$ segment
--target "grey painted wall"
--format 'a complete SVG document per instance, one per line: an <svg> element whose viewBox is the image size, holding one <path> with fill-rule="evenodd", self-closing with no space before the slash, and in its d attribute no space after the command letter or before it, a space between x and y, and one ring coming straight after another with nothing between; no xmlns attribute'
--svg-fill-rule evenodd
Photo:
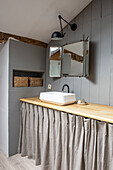
<svg viewBox="0 0 113 170"><path fill-rule="evenodd" d="M0 150L2 150L8 157L9 152L7 151L9 151L8 138L9 133L8 130L8 109L9 95L8 90L9 84L8 86L9 82L9 77L8 79L9 75L9 40L5 45L0 51Z"/></svg>
<svg viewBox="0 0 113 170"><path fill-rule="evenodd" d="M0 52L4 46L4 44L2 42L0 45Z"/></svg>
<svg viewBox="0 0 113 170"><path fill-rule="evenodd" d="M44 48L35 46L21 42L15 40L9 39L8 41L0 51L0 149L8 156L10 156L17 153L18 147L19 136L20 124L20 111L19 113L20 107L20 103L19 99L21 98L28 97L32 97L39 96L40 91L45 91L45 73L46 63L45 65L46 49ZM19 70L32 71L37 71L44 72L43 78L44 82L43 83L43 87L13 87L13 69Z"/></svg>
<svg viewBox="0 0 113 170"><path fill-rule="evenodd" d="M50 42L47 50L46 65L46 89L47 91L47 86L50 82L52 85L52 90L56 90L61 91L63 84L67 83L70 87L71 91L76 93L77 99L82 99L84 98L89 102L108 105L113 105L113 1L111 0L93 0L93 2L86 7L76 18L74 18L72 22L75 22L78 26L77 30L75 32L71 31L69 27L64 28L64 32L66 33L65 38L61 41L52 41ZM85 37L90 36L90 74L89 78L75 78L77 77L71 78L62 78L56 79L50 78L48 77L49 67L49 46L62 45L66 44L67 43L75 42L81 40L83 36L84 33Z"/></svg>
<svg viewBox="0 0 113 170"><path fill-rule="evenodd" d="M45 91L45 73L44 76L44 86L42 87L19 87L21 88L16 87L12 87L13 81L13 69L21 70L34 71L38 71L45 72L45 66L46 68L45 61L46 53L46 49L44 48L31 45L21 42L13 40L10 40L9 49L9 92L9 155L13 155L13 154L17 153L18 144L19 132L20 127L20 123L19 102L20 104L19 99L21 98L28 97L32 97L39 96L39 94L41 91Z"/></svg>

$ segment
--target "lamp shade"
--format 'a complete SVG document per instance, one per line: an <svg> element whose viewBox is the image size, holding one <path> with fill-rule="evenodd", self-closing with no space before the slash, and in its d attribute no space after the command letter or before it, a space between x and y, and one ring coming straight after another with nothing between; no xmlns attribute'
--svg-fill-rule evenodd
<svg viewBox="0 0 113 170"><path fill-rule="evenodd" d="M53 32L51 38L53 40L60 40L65 36L63 35L59 32Z"/></svg>

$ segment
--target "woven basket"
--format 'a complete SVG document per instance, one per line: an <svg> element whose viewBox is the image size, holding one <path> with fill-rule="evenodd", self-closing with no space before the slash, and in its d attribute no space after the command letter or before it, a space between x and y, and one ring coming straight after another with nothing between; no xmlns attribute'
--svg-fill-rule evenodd
<svg viewBox="0 0 113 170"><path fill-rule="evenodd" d="M14 76L14 87L28 87L28 77L18 77Z"/></svg>
<svg viewBox="0 0 113 170"><path fill-rule="evenodd" d="M39 87L43 86L43 82L42 78L35 78L31 77L30 79L29 77L29 86L32 87Z"/></svg>

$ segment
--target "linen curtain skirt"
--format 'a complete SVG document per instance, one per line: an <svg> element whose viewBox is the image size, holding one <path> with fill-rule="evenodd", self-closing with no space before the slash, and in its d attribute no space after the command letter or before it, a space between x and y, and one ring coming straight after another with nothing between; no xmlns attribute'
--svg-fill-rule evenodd
<svg viewBox="0 0 113 170"><path fill-rule="evenodd" d="M35 159L36 165L41 165L42 170L113 170L113 125L108 123L102 122L87 118L51 109L23 102L21 102L21 116L20 133L18 150L21 155L30 158Z"/></svg>

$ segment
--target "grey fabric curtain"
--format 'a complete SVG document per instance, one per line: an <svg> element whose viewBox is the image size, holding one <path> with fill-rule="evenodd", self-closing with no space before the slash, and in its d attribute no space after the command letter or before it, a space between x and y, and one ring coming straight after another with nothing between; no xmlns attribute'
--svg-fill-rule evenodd
<svg viewBox="0 0 113 170"><path fill-rule="evenodd" d="M46 108L39 106L21 102L21 117L20 134L18 151L23 156L28 156L28 158L35 159L36 165L40 165L41 163L42 170L113 170L113 125L82 117Z"/></svg>

